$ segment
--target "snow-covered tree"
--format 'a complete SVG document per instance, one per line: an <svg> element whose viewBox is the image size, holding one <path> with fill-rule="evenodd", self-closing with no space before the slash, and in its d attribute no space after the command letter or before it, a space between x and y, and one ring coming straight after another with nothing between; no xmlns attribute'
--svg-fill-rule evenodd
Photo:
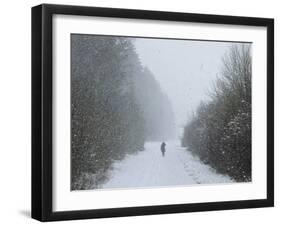
<svg viewBox="0 0 281 226"><path fill-rule="evenodd" d="M209 164L222 173L226 173L232 177L237 181L251 181L251 78L252 74L251 57L251 46L248 44L237 44L232 46L223 58L223 64L221 74L217 80L213 90L210 95L211 99L209 102L201 104L191 121L185 126L184 135L182 139L182 145L187 146L205 162Z"/></svg>
<svg viewBox="0 0 281 226"><path fill-rule="evenodd" d="M71 123L72 127L72 189L86 189L90 186L100 183L106 176L105 172L110 166L113 160L122 159L126 153L130 153L143 148L145 133L144 135L143 118L134 93L134 89L132 73L136 68L131 62L137 60L133 45L129 40L115 37L109 37L85 35L72 35L71 38L71 107L72 119ZM87 178L88 174L96 175L95 180L90 182Z"/></svg>

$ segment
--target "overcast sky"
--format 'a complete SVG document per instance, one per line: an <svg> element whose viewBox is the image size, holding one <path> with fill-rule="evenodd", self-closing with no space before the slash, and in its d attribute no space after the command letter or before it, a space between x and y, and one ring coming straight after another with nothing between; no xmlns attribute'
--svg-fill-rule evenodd
<svg viewBox="0 0 281 226"><path fill-rule="evenodd" d="M176 124L177 128L183 127L188 119L191 112L195 110L201 100L206 100L208 90L210 90L214 81L220 70L221 66L221 60L224 54L231 45L231 43L221 42L199 41L180 40L154 39L136 38L135 45L141 61L143 65L147 66L153 73L163 90L169 97L172 104L176 120Z"/></svg>

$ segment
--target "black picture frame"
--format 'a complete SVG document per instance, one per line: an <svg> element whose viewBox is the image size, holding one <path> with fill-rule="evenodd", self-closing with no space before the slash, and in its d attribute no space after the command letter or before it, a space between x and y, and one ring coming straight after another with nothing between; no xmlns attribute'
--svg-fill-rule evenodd
<svg viewBox="0 0 281 226"><path fill-rule="evenodd" d="M274 206L274 19L261 18L230 16L198 14L124 9L58 5L43 4L32 8L32 218L42 221L49 221L113 217L158 214L218 210L239 209L246 208L269 207ZM189 22L234 25L261 26L267 28L267 198L263 199L251 200L201 203L189 204L172 204L168 205L102 209L88 210L79 210L56 212L52 211L52 139L53 119L52 115L53 107L53 95L52 91L53 87L52 68L52 19L54 14L123 18Z"/></svg>

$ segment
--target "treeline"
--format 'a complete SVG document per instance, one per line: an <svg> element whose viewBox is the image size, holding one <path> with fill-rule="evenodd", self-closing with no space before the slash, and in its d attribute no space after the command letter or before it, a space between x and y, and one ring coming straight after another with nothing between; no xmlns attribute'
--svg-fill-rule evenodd
<svg viewBox="0 0 281 226"><path fill-rule="evenodd" d="M251 48L250 44L236 44L231 47L224 57L221 75L217 80L213 89L209 96L211 100L201 104L198 108L191 121L185 126L182 141L182 145L186 147L191 151L200 157L203 162L210 165L219 172L231 176L236 182L244 182L251 181L251 126L251 87L252 65Z"/></svg>
<svg viewBox="0 0 281 226"><path fill-rule="evenodd" d="M145 119L145 127L146 141L162 141L174 138L175 136L175 131L174 114L172 108L171 103L167 95L163 93L159 84L155 79L153 75L148 68L143 68L138 76L135 76L136 92L137 99L142 110L143 115Z"/></svg>
<svg viewBox="0 0 281 226"><path fill-rule="evenodd" d="M154 92L147 100L161 94L160 88L153 83L147 83L144 87L145 78L152 80L150 76L152 76L141 64L137 54L133 43L133 39L104 36L80 35L74 33L71 37L71 138L71 190L77 190L95 188L105 181L107 177L106 173L115 160L120 160L128 154L143 150L145 141L149 136L147 127L148 123L146 110L144 107L142 96L150 86L154 86ZM153 111L161 111L156 107L152 107ZM136 77L143 77L141 80Z"/></svg>

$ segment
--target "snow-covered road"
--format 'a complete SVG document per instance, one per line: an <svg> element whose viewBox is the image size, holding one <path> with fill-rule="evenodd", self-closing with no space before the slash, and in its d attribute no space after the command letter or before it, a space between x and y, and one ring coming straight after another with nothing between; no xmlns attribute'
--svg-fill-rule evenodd
<svg viewBox="0 0 281 226"><path fill-rule="evenodd" d="M174 141L172 142L166 142L166 152L165 157L162 157L160 149L161 142L149 142L145 144L145 150L134 155L129 155L121 161L114 163L113 168L109 173L109 180L100 187L103 188L117 188L140 187L183 185L197 184L216 183L232 183L231 179L227 176L218 174L210 167L204 164L190 153L180 146L179 142Z"/></svg>

